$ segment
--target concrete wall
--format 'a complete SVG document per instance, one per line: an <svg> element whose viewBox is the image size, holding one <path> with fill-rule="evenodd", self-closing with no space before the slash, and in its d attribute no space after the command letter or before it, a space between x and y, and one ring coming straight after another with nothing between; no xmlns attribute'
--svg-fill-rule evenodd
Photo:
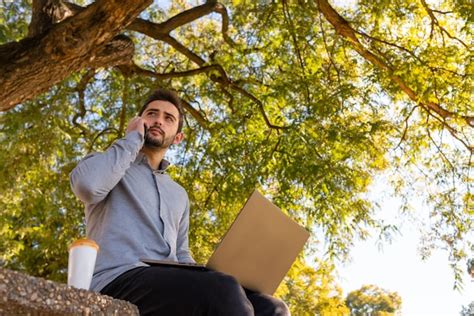
<svg viewBox="0 0 474 316"><path fill-rule="evenodd" d="M93 292L69 287L65 284L55 282L30 276L14 271L0 268L0 315L80 315L84 316L89 315L139 315L138 310L136 306L130 303Z"/></svg>

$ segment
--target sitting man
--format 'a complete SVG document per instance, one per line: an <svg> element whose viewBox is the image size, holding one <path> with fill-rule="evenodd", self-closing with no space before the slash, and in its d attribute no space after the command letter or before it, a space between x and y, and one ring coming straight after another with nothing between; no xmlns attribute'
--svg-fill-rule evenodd
<svg viewBox="0 0 474 316"><path fill-rule="evenodd" d="M164 156L170 145L180 143L184 137L182 130L184 115L180 99L174 92L159 89L148 98L138 115L128 123L125 137L117 141L103 153L96 153L86 156L70 174L71 184L74 193L85 205L87 236L97 242L100 247L92 282L91 289L116 298L126 300L137 305L141 315L290 315L287 306L281 301L270 296L245 289L232 277L216 271L206 271L146 265L138 258L153 258L188 263L194 263L188 249L189 201L186 191L168 176L165 171L168 164Z"/></svg>

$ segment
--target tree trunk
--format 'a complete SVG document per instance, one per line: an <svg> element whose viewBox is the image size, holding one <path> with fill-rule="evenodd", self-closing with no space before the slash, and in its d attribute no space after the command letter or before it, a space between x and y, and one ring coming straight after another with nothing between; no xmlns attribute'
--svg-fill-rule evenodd
<svg viewBox="0 0 474 316"><path fill-rule="evenodd" d="M147 6L151 4L153 0L117 1L111 1L99 0L78 14L54 25L45 32L32 37L28 37L18 42L13 42L0 46L0 110L5 111L11 109L17 104L28 100L46 91L53 85L66 78L71 74L89 66L110 66L125 62L130 59L133 54L133 48L131 41L122 36L112 41L116 35L137 17Z"/></svg>

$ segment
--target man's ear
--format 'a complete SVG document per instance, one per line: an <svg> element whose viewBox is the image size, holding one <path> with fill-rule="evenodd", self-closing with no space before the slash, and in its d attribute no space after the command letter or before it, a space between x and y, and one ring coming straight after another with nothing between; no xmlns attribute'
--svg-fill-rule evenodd
<svg viewBox="0 0 474 316"><path fill-rule="evenodd" d="M184 133L180 132L178 132L175 136L173 142L173 144L179 144L184 138Z"/></svg>

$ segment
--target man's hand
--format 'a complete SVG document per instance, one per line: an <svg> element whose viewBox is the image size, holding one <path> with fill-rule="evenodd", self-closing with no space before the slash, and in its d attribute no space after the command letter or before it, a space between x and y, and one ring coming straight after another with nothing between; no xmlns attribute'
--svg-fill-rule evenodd
<svg viewBox="0 0 474 316"><path fill-rule="evenodd" d="M126 130L126 134L127 134L133 131L138 131L143 137L145 134L145 130L146 126L145 121L143 118L139 117L133 117L129 122Z"/></svg>

